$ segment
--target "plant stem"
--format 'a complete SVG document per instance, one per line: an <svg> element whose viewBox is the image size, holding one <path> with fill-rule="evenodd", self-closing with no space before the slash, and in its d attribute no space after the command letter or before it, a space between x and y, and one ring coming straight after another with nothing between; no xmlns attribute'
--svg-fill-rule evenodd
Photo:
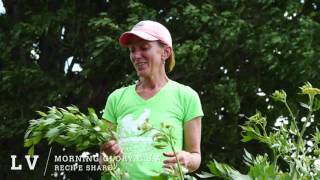
<svg viewBox="0 0 320 180"><path fill-rule="evenodd" d="M296 146L297 150L296 157L297 159L300 151L300 145L299 145L301 134L300 136L300 132L295 118L292 112L290 107L289 106L285 100L284 103L287 109L288 110L293 121L292 123L293 123L296 129L298 138L297 147Z"/></svg>
<svg viewBox="0 0 320 180"><path fill-rule="evenodd" d="M298 142L298 144L299 142L298 147L302 141L303 143L303 136L306 130L307 126L307 125L311 117L313 111L312 106L313 106L314 96L310 95L309 96L309 108L310 106L308 114L306 118L306 121L304 122L300 135L301 133L301 135ZM301 158L304 158L307 152L308 151L304 151L303 153L302 151L302 155L303 157ZM304 144L303 145L304 147Z"/></svg>
<svg viewBox="0 0 320 180"><path fill-rule="evenodd" d="M173 145L171 137L170 136L169 143L170 141L170 145L176 159L178 167L179 175L180 180L183 180L184 178L184 177L181 167L178 157L177 157L175 149Z"/></svg>
<svg viewBox="0 0 320 180"><path fill-rule="evenodd" d="M306 126L308 122L311 117L313 111L312 106L313 106L314 96L310 95L309 100L309 106L310 108L307 116L306 121L304 124L300 134L301 134L301 139L302 137L303 136L306 129Z"/></svg>
<svg viewBox="0 0 320 180"><path fill-rule="evenodd" d="M296 146L297 149L296 154L296 155L297 160L300 152L300 141L301 137L299 129L295 118L291 110L291 109L286 101L284 101L284 103L286 107L289 112L293 122L296 129L298 138ZM292 170L293 170L292 178L295 179L296 179L297 173L296 169L297 165L296 162L294 162Z"/></svg>
<svg viewBox="0 0 320 180"><path fill-rule="evenodd" d="M272 163L274 166L275 168L277 164L278 156L276 154L275 150L271 148L272 150L273 155L274 159L273 163Z"/></svg>
<svg viewBox="0 0 320 180"><path fill-rule="evenodd" d="M171 137L171 134L169 134L166 132L160 129L155 128L151 128L149 131L153 129L156 130L161 133L168 139L170 147L171 147L172 152L173 152L176 159L179 173L179 178L180 180L184 180L184 177L180 163L176 153L176 150L175 150L173 141Z"/></svg>
<svg viewBox="0 0 320 180"><path fill-rule="evenodd" d="M286 101L284 103L286 107L289 112L295 126L296 130L298 130L298 128L296 120L292 112L290 107L289 106ZM298 136L301 134L299 133L301 132L297 131L298 132Z"/></svg>

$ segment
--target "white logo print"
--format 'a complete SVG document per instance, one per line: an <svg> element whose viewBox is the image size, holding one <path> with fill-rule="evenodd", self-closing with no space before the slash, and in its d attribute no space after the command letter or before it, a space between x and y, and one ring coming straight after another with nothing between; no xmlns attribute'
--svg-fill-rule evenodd
<svg viewBox="0 0 320 180"><path fill-rule="evenodd" d="M120 136L123 137L130 135L130 136L134 135L138 135L140 132L138 129L138 127L142 125L150 115L151 110L149 109L144 109L144 111L136 120L134 119L133 118L132 114L129 114L125 116L122 120L122 126L120 132Z"/></svg>

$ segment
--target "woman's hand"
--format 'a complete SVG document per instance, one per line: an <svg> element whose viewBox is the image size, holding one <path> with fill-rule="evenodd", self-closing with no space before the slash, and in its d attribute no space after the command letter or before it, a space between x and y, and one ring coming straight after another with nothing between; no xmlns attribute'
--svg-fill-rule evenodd
<svg viewBox="0 0 320 180"><path fill-rule="evenodd" d="M100 148L99 164L102 165L108 164L107 163L107 159L108 161L109 157L104 157L107 156L118 156L122 157L123 153L123 151L122 149L116 141L117 140L111 140L101 145Z"/></svg>
<svg viewBox="0 0 320 180"><path fill-rule="evenodd" d="M123 155L123 151L121 147L119 145L116 140L111 140L107 142L106 143L101 145L100 150L100 151L105 153L106 155L111 156L121 156Z"/></svg>
<svg viewBox="0 0 320 180"><path fill-rule="evenodd" d="M185 151L177 151L176 154L180 164L181 165L188 169L189 172L191 172L197 169L201 160L201 158L200 154L196 153L192 153ZM176 167L177 161L177 160L173 152L167 152L163 155L169 158L165 160L164 163L163 167L166 168L171 169L175 167Z"/></svg>

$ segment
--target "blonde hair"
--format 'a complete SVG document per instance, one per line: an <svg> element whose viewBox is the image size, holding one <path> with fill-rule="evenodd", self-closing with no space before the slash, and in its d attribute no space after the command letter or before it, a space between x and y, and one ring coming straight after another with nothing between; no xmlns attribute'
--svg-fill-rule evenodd
<svg viewBox="0 0 320 180"><path fill-rule="evenodd" d="M175 65L175 58L173 50L173 48L170 49L172 49L171 54L167 60L166 59L165 67L165 71L168 73L172 71ZM159 40L160 41L157 41L160 46L163 47L166 45L167 44L165 44Z"/></svg>
<svg viewBox="0 0 320 180"><path fill-rule="evenodd" d="M169 57L165 66L167 66L165 68L167 73L171 72L173 69L175 65L175 60L174 53L172 50L170 57Z"/></svg>

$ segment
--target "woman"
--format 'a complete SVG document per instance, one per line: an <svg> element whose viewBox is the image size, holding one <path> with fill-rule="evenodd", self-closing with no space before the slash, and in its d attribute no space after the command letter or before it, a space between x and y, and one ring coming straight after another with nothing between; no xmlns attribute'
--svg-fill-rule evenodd
<svg viewBox="0 0 320 180"><path fill-rule="evenodd" d="M115 90L108 98L103 116L103 118L116 127L119 136L117 141L113 140L107 142L100 147L107 155L116 156L121 156L120 168L124 171L128 172L130 179L151 179L151 177L159 175L166 168L170 169L176 166L176 159L170 148L160 150L152 146L153 141L152 137L156 132L152 132L141 135L139 128L146 121L156 128L160 128L162 122L170 124L174 127L174 135L176 139L175 147L179 161L190 172L195 171L199 167L201 160L200 146L201 132L201 118L203 114L198 94L189 87L178 83L169 79L166 73L171 71L175 64L171 36L167 28L158 22L150 21L141 21L132 28L132 30L124 33L120 36L119 41L120 45L129 48L131 61L137 73L139 80L136 84Z"/></svg>

